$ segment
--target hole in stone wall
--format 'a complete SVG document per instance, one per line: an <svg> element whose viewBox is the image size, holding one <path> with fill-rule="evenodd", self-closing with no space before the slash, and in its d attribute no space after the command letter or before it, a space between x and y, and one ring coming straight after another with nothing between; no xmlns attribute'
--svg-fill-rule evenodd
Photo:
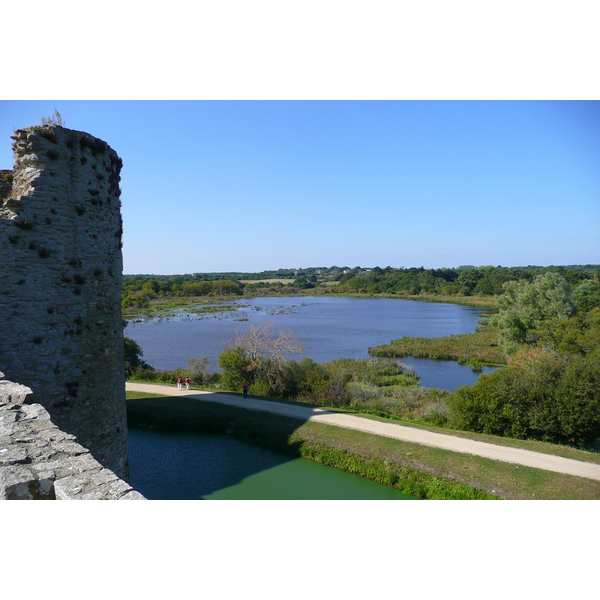
<svg viewBox="0 0 600 600"><path fill-rule="evenodd" d="M77 396L79 385L79 381L74 379L66 382L65 386L69 395L69 396L73 397Z"/></svg>
<svg viewBox="0 0 600 600"><path fill-rule="evenodd" d="M13 223L15 226L23 230L29 230L33 229L33 224L25 220L14 220Z"/></svg>

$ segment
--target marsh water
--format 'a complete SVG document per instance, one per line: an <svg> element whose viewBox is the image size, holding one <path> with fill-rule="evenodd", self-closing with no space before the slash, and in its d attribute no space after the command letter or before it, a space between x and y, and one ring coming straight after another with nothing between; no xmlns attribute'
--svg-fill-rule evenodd
<svg viewBox="0 0 600 600"><path fill-rule="evenodd" d="M125 334L139 343L144 352L143 359L158 369L171 369L186 366L186 358L207 356L212 370L217 370L217 358L227 341L232 339L237 331L244 334L250 325L271 320L276 328L285 327L296 335L304 347L303 354L294 358L310 357L318 363L343 358L368 358L368 348L405 336L436 337L474 332L483 309L454 305L399 300L332 297L270 298L246 300L235 304L235 310L199 314L188 309L171 311L170 315L127 324ZM413 499L397 490L306 459L294 458L245 443L226 435L171 433L131 428L129 432L130 484L149 499L255 499L335 499ZM451 390L461 385L474 383L479 374L452 361L436 361L406 357L401 362L413 365L423 386Z"/></svg>
<svg viewBox="0 0 600 600"><path fill-rule="evenodd" d="M218 435L160 432L153 430L130 428L129 433L130 472L129 483L148 499L173 500L398 500L416 499L397 490L306 459L294 458L249 444L225 435Z"/></svg>
<svg viewBox="0 0 600 600"><path fill-rule="evenodd" d="M481 315L491 312L485 309L457 305L406 300L318 296L320 297L266 297L225 304L238 307L234 310L200 314L188 309L171 311L167 317L157 317L128 324L124 334L139 343L144 352L143 359L157 369L173 369L187 366L186 357L202 358L207 355L211 370L217 370L217 359L227 341L232 339L236 332L243 333L252 325L271 320L276 328L283 327L294 332L305 350L294 358L308 357L317 362L325 362L342 358L367 358L369 347L385 344L401 337L440 337L474 332ZM405 357L402 362L413 366L420 378L420 385L452 391L461 385L472 385L480 374L453 361L438 361ZM485 367L483 373L492 370Z"/></svg>

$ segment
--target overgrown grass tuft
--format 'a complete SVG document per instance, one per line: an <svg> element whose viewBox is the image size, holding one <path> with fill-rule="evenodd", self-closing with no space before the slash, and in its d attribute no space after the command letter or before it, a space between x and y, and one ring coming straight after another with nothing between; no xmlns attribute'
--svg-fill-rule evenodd
<svg viewBox="0 0 600 600"><path fill-rule="evenodd" d="M441 360L453 360L470 366L476 370L480 370L483 365L498 366L506 364L506 355L498 343L498 329L488 325L483 327L479 327L475 333L437 338L405 337L392 341L390 344L369 348L369 353L374 356L385 357L401 357L412 356L416 358L427 358Z"/></svg>

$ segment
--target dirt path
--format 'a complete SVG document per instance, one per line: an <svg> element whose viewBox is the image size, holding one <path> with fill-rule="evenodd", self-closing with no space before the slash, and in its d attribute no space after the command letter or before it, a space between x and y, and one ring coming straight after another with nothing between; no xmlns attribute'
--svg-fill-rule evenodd
<svg viewBox="0 0 600 600"><path fill-rule="evenodd" d="M329 412L321 409L296 406L250 398L243 399L238 396L197 390L180 391L174 386L134 383L127 382L126 387L127 391L144 392L176 397L182 396L277 414L346 428L462 453L475 455L506 462L562 473L600 481L600 465L531 451L492 444L414 428L406 426L376 421L352 415Z"/></svg>

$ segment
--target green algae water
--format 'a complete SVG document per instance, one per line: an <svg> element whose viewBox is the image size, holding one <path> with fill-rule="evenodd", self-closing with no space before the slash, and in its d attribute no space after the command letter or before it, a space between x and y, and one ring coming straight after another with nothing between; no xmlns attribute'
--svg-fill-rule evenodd
<svg viewBox="0 0 600 600"><path fill-rule="evenodd" d="M129 483L149 500L191 500L195 499L216 500L399 500L416 499L397 490L340 470L319 464L308 459L294 458L246 443L226 435L217 435L161 432L149 429L129 428L130 476Z"/></svg>

